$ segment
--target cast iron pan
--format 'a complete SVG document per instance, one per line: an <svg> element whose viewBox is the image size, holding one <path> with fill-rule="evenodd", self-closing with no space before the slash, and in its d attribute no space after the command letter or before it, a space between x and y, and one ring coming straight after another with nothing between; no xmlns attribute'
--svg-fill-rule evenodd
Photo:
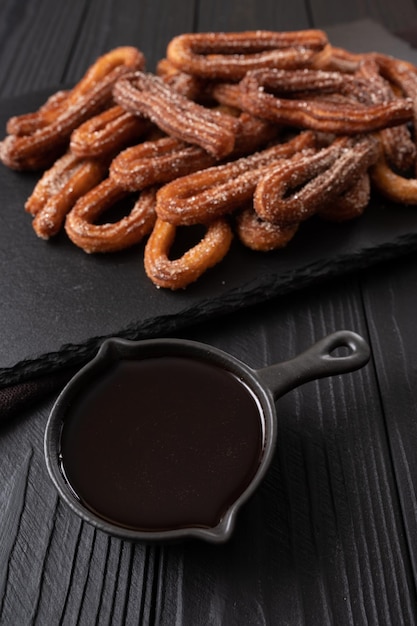
<svg viewBox="0 0 417 626"><path fill-rule="evenodd" d="M326 337L293 359L256 370L223 351L202 343L175 339L132 341L112 338L104 341L95 358L80 370L60 394L50 414L45 433L45 454L48 471L61 497L78 516L102 530L125 539L162 541L194 537L217 543L224 542L231 536L239 508L255 492L265 475L274 453L277 434L276 399L295 387L314 379L350 372L366 364L371 353L363 337L344 329Z"/></svg>

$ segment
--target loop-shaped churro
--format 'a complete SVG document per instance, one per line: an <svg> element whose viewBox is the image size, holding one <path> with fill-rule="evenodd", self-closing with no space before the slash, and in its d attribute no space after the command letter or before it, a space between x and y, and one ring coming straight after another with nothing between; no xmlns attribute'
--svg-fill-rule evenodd
<svg viewBox="0 0 417 626"><path fill-rule="evenodd" d="M413 105L413 115L412 119L413 137L413 141L417 142L417 67L412 63L380 54L374 54L374 58L377 65L382 76L392 83L404 96L410 98ZM387 155L389 165L396 167L388 153ZM416 171L412 172L415 176Z"/></svg>
<svg viewBox="0 0 417 626"><path fill-rule="evenodd" d="M317 94L321 95L333 93L337 93L347 96L351 96L357 100L369 102L369 82L358 74L350 75L345 75L339 72L304 68L295 70L275 69L258 70L250 73L240 82L240 88L244 91L254 82L263 88L278 96L294 96L298 98L301 94L301 99L308 94Z"/></svg>
<svg viewBox="0 0 417 626"><path fill-rule="evenodd" d="M315 94L311 97L307 95L302 98L282 97L279 91L285 83L284 77L286 71L266 70L249 72L239 85L242 91L240 103L242 108L252 114L279 124L288 125L299 128L307 128L319 131L346 135L374 131L411 121L413 116L413 104L411 98L398 98L385 102L372 104L351 100L343 102ZM310 72L322 75L327 73L306 70L306 77ZM339 85L341 95L343 90ZM274 92L278 89L278 95Z"/></svg>
<svg viewBox="0 0 417 626"><path fill-rule="evenodd" d="M281 159L286 158L300 151L308 149L315 145L315 135L307 131L286 142L279 144L237 160L196 172L187 176L178 178L162 187L157 194L157 203L156 210L159 217L164 220L176 225L186 225L198 223L205 223L233 211L250 200L263 171Z"/></svg>
<svg viewBox="0 0 417 626"><path fill-rule="evenodd" d="M299 67L309 63L317 52L323 49L327 42L327 35L322 30L311 30L284 32L259 30L252 31L221 33L192 33L180 35L172 39L168 45L166 55L168 60L175 66L184 72L211 80L216 79L238 81L250 70L267 67Z"/></svg>
<svg viewBox="0 0 417 626"><path fill-rule="evenodd" d="M394 171L387 162L386 158L382 155L375 165L371 168L370 172L372 184L383 196L391 201L407 205L417 205L417 178L404 176Z"/></svg>
<svg viewBox="0 0 417 626"><path fill-rule="evenodd" d="M136 72L119 80L114 87L114 97L117 103L129 111L147 117L162 130L172 136L192 144L198 145L217 158L223 158L233 152L238 124L234 117L203 106L190 100L171 87L159 77L148 73Z"/></svg>
<svg viewBox="0 0 417 626"><path fill-rule="evenodd" d="M16 170L29 169L43 169L47 163L51 164L58 154L63 152L68 145L69 139L73 130L89 118L108 106L112 101L112 91L114 83L125 73L137 69L143 69L144 63L143 53L132 47L123 47L115 49L99 58L94 65L90 67L83 79L55 106L49 107L49 119L45 126L42 119L37 127L32 117L35 130L29 134L18 134L10 133L10 129L16 129L19 125L19 118L11 118L8 123L8 135L0 144L0 160L9 167ZM27 118L22 122L27 125Z"/></svg>
<svg viewBox="0 0 417 626"><path fill-rule="evenodd" d="M312 155L306 156L298 154L291 159L283 160L274 167L265 172L259 181L254 194L254 209L262 219L278 224L300 222L312 216L321 208L327 205L354 184L376 161L380 152L379 142L372 135L361 137L340 137L331 144Z"/></svg>
<svg viewBox="0 0 417 626"><path fill-rule="evenodd" d="M110 167L110 175L118 184L131 191L136 191L151 185L167 183L172 180L215 165L218 160L201 147L192 145L170 136L166 136L144 142L126 149L119 153L113 160ZM267 123L243 112L238 119L239 123L239 129L236 138L233 156L240 156L250 153L276 136L277 130Z"/></svg>
<svg viewBox="0 0 417 626"><path fill-rule="evenodd" d="M37 111L29 113L22 114L18 116L12 116L7 122L6 127L7 133L14 135L30 135L38 129L48 125L62 112L68 101L69 94L69 90L60 90L48 97L46 101Z"/></svg>
<svg viewBox="0 0 417 626"><path fill-rule="evenodd" d="M145 134L151 128L149 121L124 110L120 105L116 105L93 117L82 124L72 132L70 140L70 149L76 156L84 158L101 158L116 154L121 150Z"/></svg>
<svg viewBox="0 0 417 626"><path fill-rule="evenodd" d="M252 250L266 252L282 248L286 246L292 239L299 228L299 223L287 224L275 224L261 219L254 209L252 203L237 213L235 221L235 227L236 233L239 239L244 245Z"/></svg>
<svg viewBox="0 0 417 626"><path fill-rule="evenodd" d="M319 217L328 221L337 222L342 222L354 219L362 215L369 203L371 190L370 176L367 170L354 184L323 207L317 211Z"/></svg>
<svg viewBox="0 0 417 626"><path fill-rule="evenodd" d="M330 43L328 43L321 52L316 55L312 61L311 66L314 69L320 69L340 72L343 74L355 73L363 61L371 57L372 53L354 53L343 48L335 46Z"/></svg>
<svg viewBox="0 0 417 626"><path fill-rule="evenodd" d="M155 285L173 290L182 289L198 279L201 275L221 261L229 250L233 237L232 230L226 219L220 218L205 225L205 234L199 242L189 249L179 258L171 259L170 254L177 232L176 226L158 218L145 246L144 263L146 273Z"/></svg>
<svg viewBox="0 0 417 626"><path fill-rule="evenodd" d="M380 74L399 89L401 93L415 100L417 93L417 66L410 62L379 53L373 53L372 58L379 68Z"/></svg>
<svg viewBox="0 0 417 626"><path fill-rule="evenodd" d="M170 136L166 136L153 141L147 141L122 151L112 162L110 168L110 175L118 185L130 191L136 191L152 185L165 183L179 177L198 170L204 169L214 164L217 160L200 147L191 145Z"/></svg>
<svg viewBox="0 0 417 626"><path fill-rule="evenodd" d="M105 177L107 170L107 165L97 160L87 159L80 159L70 152L68 152L57 160L51 168L45 172L36 185L32 193L25 203L25 208L27 212L34 216L32 224L36 233L40 238L47 239L55 235L61 230L67 214L72 208L77 200L94 187Z"/></svg>
<svg viewBox="0 0 417 626"><path fill-rule="evenodd" d="M156 188L147 188L141 192L129 214L117 221L99 224L95 223L102 214L112 208L115 204L129 196L129 192L118 186L111 178L107 178L79 199L67 216L65 224L65 230L71 241L88 253L101 253L118 251L139 243L151 231L156 218L155 209L155 202Z"/></svg>
<svg viewBox="0 0 417 626"><path fill-rule="evenodd" d="M207 81L198 77L179 70L173 63L166 58L163 58L157 63L156 74L160 77L171 87L190 100L204 102L207 98L206 87L207 89Z"/></svg>
<svg viewBox="0 0 417 626"><path fill-rule="evenodd" d="M217 102L223 105L236 108L241 111L242 107L241 101L242 97L242 91L240 88L239 84L224 82L216 82L211 84L208 90L212 98Z"/></svg>
<svg viewBox="0 0 417 626"><path fill-rule="evenodd" d="M394 169L405 173L415 168L417 151L415 142L411 136L409 125L405 124L395 126L379 130L379 137L388 162ZM378 63L371 57L363 60L357 70L356 75L366 80L367 86L367 101L371 103L391 101L397 97L393 89L393 85L380 74Z"/></svg>

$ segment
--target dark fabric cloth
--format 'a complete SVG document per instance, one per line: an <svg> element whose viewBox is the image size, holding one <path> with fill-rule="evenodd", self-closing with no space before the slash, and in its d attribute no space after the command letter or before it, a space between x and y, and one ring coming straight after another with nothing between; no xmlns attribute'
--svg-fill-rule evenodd
<svg viewBox="0 0 417 626"><path fill-rule="evenodd" d="M20 413L53 393L59 393L75 372L73 369L68 370L66 369L50 375L45 375L31 380L6 387L0 390L0 423L18 415Z"/></svg>

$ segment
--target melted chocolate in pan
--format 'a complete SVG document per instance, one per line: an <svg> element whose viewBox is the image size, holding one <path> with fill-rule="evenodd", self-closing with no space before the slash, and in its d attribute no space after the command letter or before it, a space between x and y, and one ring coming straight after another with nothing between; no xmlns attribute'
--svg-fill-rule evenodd
<svg viewBox="0 0 417 626"><path fill-rule="evenodd" d="M139 360L122 360L117 362L73 401L62 426L60 450L62 471L80 501L99 516L123 527L144 530L165 530L192 527L210 528L217 525L226 511L250 483L260 464L264 440L264 422L260 405L249 388L234 374L209 362L181 356L163 356Z"/></svg>

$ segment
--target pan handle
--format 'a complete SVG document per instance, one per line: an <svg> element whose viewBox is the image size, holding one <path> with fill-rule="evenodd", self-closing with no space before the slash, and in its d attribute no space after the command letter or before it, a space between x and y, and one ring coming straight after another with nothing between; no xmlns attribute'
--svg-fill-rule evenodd
<svg viewBox="0 0 417 626"><path fill-rule="evenodd" d="M290 390L306 382L317 379L350 372L360 368L368 362L370 357L370 349L367 343L360 335L348 330L341 330L324 337L301 354L287 361L259 369L257 373L264 385L272 392L275 400ZM336 350L344 347L348 353L341 355L333 354Z"/></svg>

